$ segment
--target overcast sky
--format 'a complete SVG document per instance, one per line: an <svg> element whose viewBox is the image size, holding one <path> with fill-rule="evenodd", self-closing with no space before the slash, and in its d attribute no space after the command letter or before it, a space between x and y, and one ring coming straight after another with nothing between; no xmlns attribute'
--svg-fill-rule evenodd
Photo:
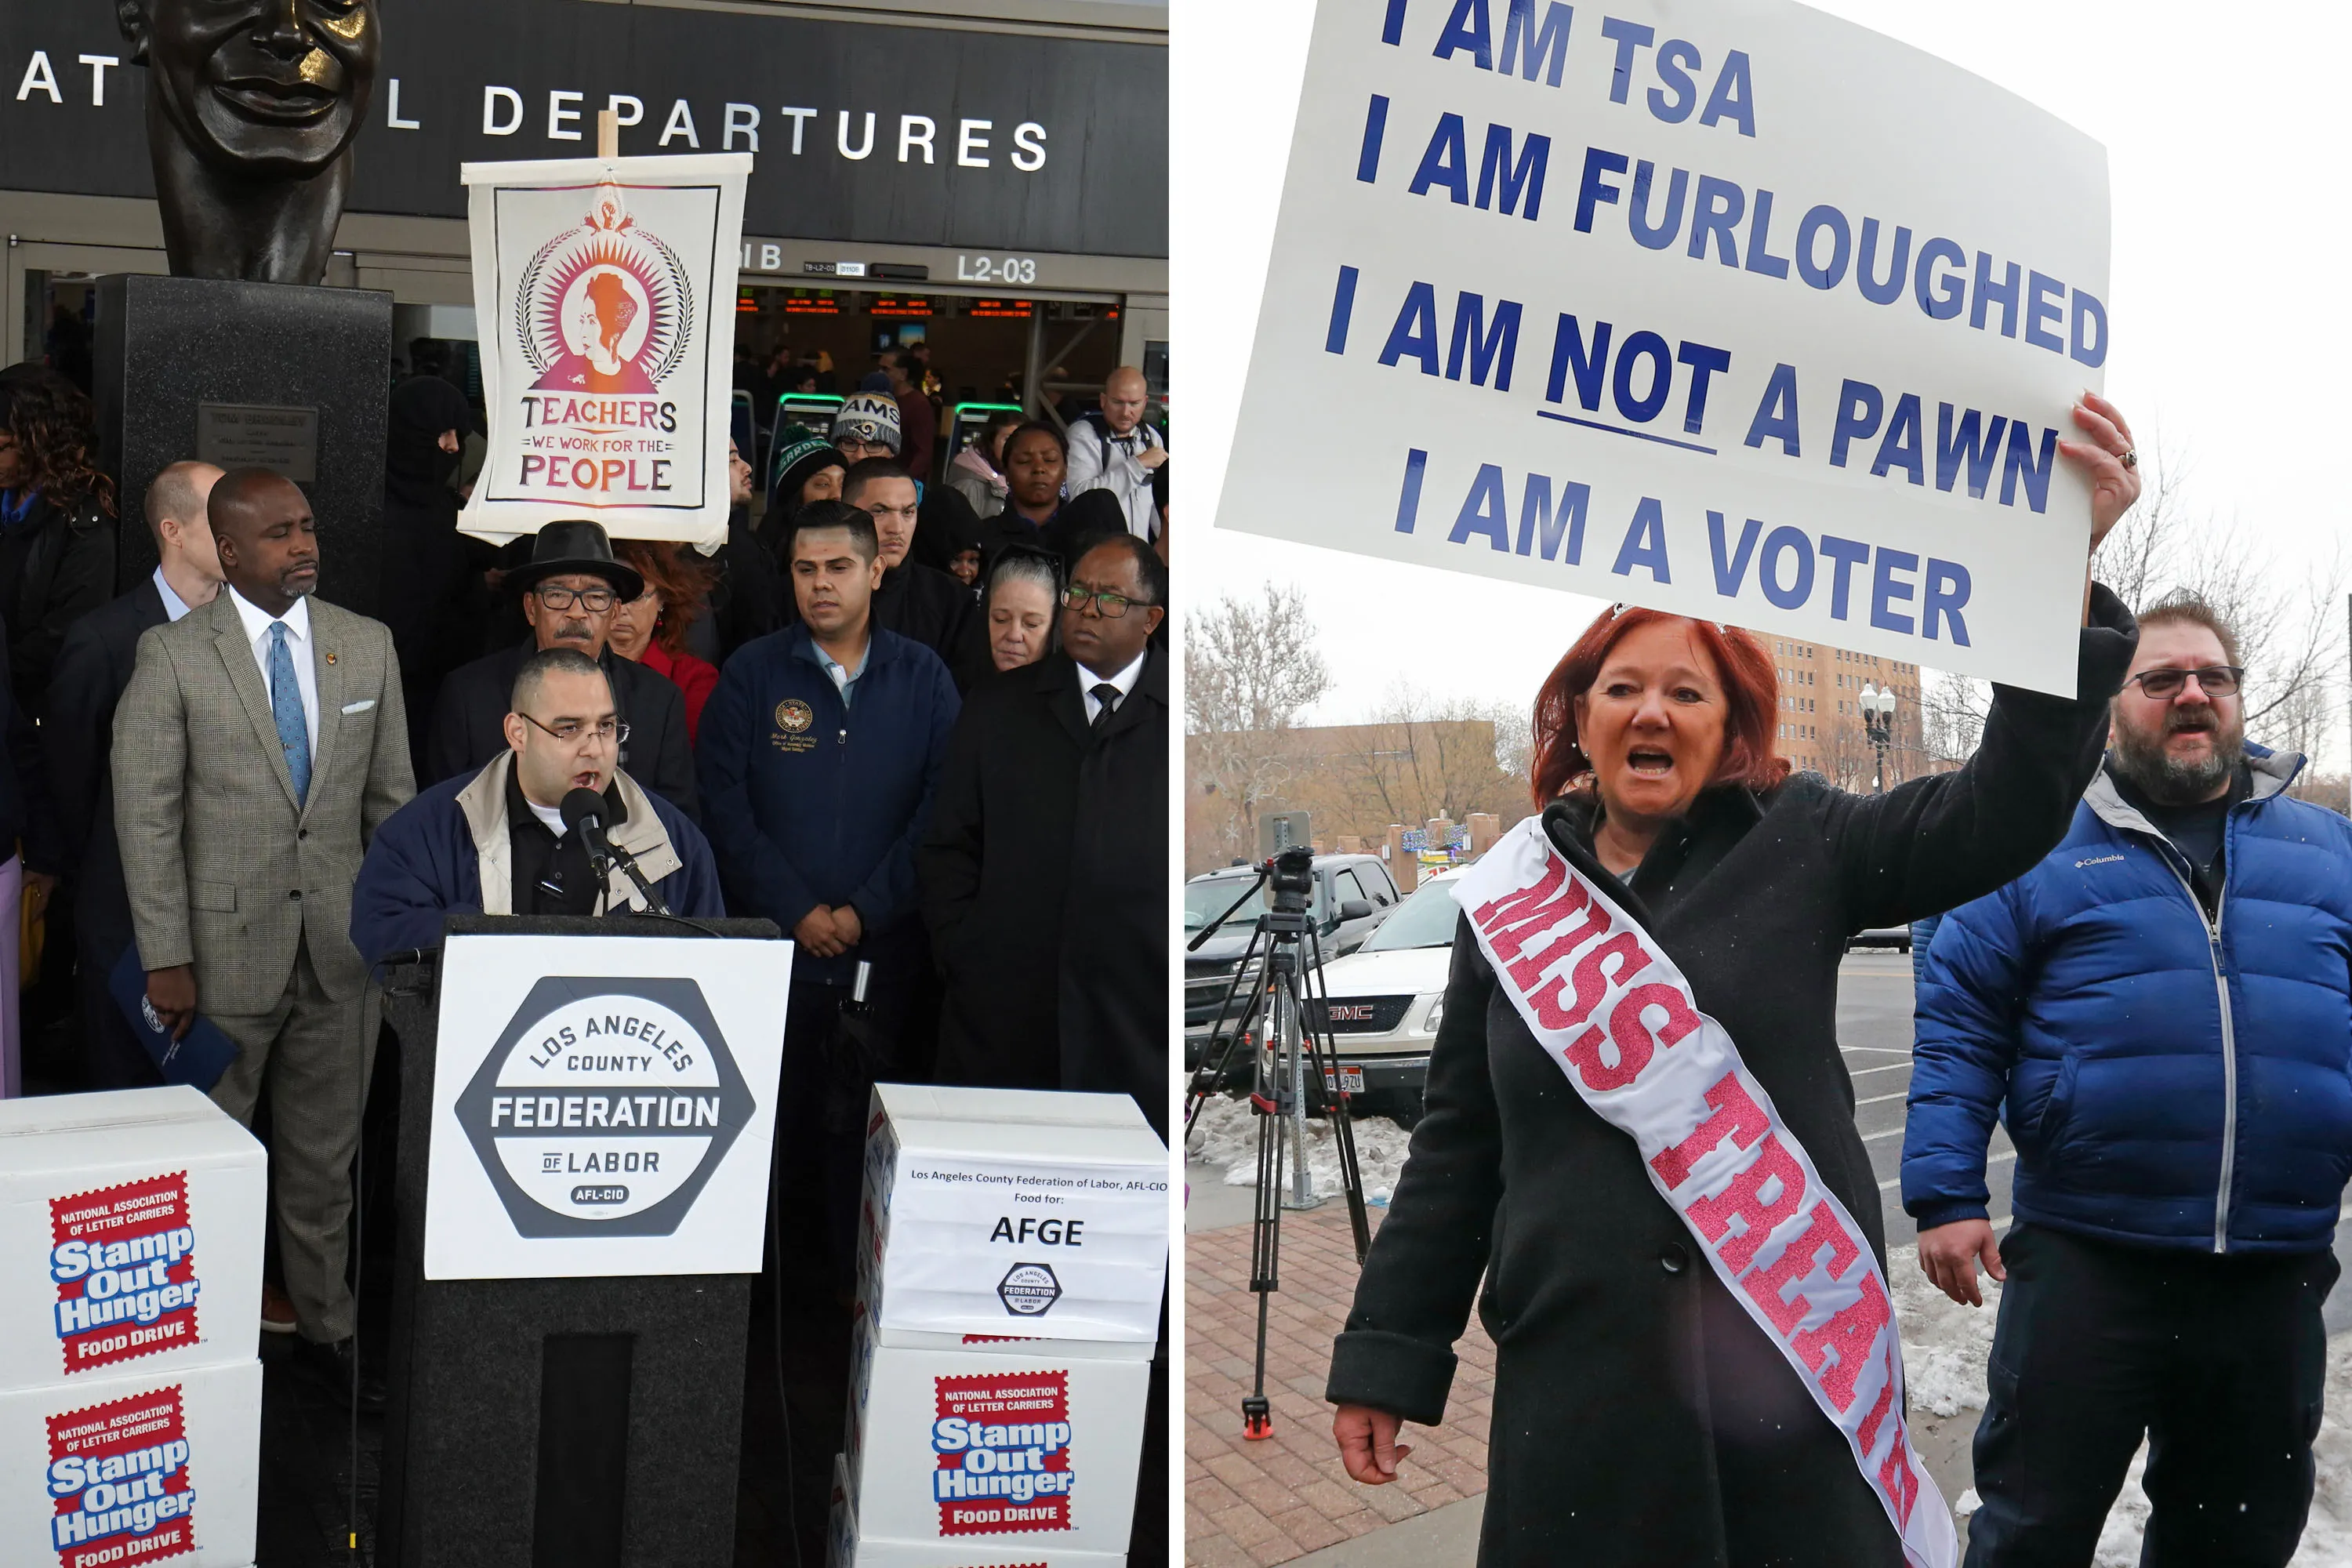
<svg viewBox="0 0 2352 1568"><path fill-rule="evenodd" d="M1981 0L1956 8L1900 0L1836 0L1821 7L1953 61L2049 110L2106 144L2112 185L2113 258L2108 297L2115 335L2105 389L2133 420L2143 449L2162 441L2191 458L2190 506L2241 521L2276 551L2282 593L2293 591L2309 562L2348 535L2344 454L2352 427L2352 228L2347 220L2341 64L2352 44L2352 7L2315 4L2232 11L2206 5ZM1205 509L1218 492L1252 337L1312 12L1291 0L1183 0L1174 10L1174 277L1185 494ZM1436 572L1196 526L1181 535L1179 570L1183 602L1196 607L1269 581L1306 587L1336 687L1311 718L1330 723L1364 718L1399 680L1438 693L1522 704L1599 603L1553 591ZM1314 462L1317 424L1345 411L1300 406L1295 419L1300 461ZM2347 735L2340 721L2329 750L2340 766ZM1602 3L1578 5L1580 34Z"/></svg>

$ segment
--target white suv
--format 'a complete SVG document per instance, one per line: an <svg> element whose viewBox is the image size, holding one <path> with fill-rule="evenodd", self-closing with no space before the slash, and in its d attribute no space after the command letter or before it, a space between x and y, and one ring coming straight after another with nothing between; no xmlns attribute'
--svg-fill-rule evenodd
<svg viewBox="0 0 2352 1568"><path fill-rule="evenodd" d="M1459 910L1449 885L1465 868L1455 868L1428 876L1356 953L1326 963L1322 976L1340 1081L1363 1112L1390 1115L1408 1129L1420 1120L1429 1056L1440 1024Z"/></svg>

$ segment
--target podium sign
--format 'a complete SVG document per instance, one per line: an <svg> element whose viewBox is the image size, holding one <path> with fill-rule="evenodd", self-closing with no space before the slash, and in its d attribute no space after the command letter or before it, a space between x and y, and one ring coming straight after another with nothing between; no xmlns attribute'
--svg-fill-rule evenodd
<svg viewBox="0 0 2352 1568"><path fill-rule="evenodd" d="M447 940L443 963L425 1212L425 1277L431 1280L745 1273L759 1270L792 950L788 944L677 938L457 934Z"/></svg>

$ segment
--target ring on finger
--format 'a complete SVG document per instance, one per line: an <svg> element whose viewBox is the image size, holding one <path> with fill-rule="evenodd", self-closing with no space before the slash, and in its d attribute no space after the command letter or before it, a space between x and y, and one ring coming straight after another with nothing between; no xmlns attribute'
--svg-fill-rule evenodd
<svg viewBox="0 0 2352 1568"><path fill-rule="evenodd" d="M2128 448L2119 456L2122 465L2128 470L2137 469L2138 461L2135 448Z"/></svg>

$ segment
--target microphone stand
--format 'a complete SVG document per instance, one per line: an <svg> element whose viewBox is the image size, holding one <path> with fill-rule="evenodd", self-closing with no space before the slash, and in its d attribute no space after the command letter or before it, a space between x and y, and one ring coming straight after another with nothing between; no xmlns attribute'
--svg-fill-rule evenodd
<svg viewBox="0 0 2352 1568"><path fill-rule="evenodd" d="M647 912L657 915L668 915L672 913L656 892L633 856L625 849L608 843L606 847L613 862L619 866L645 901Z"/></svg>

